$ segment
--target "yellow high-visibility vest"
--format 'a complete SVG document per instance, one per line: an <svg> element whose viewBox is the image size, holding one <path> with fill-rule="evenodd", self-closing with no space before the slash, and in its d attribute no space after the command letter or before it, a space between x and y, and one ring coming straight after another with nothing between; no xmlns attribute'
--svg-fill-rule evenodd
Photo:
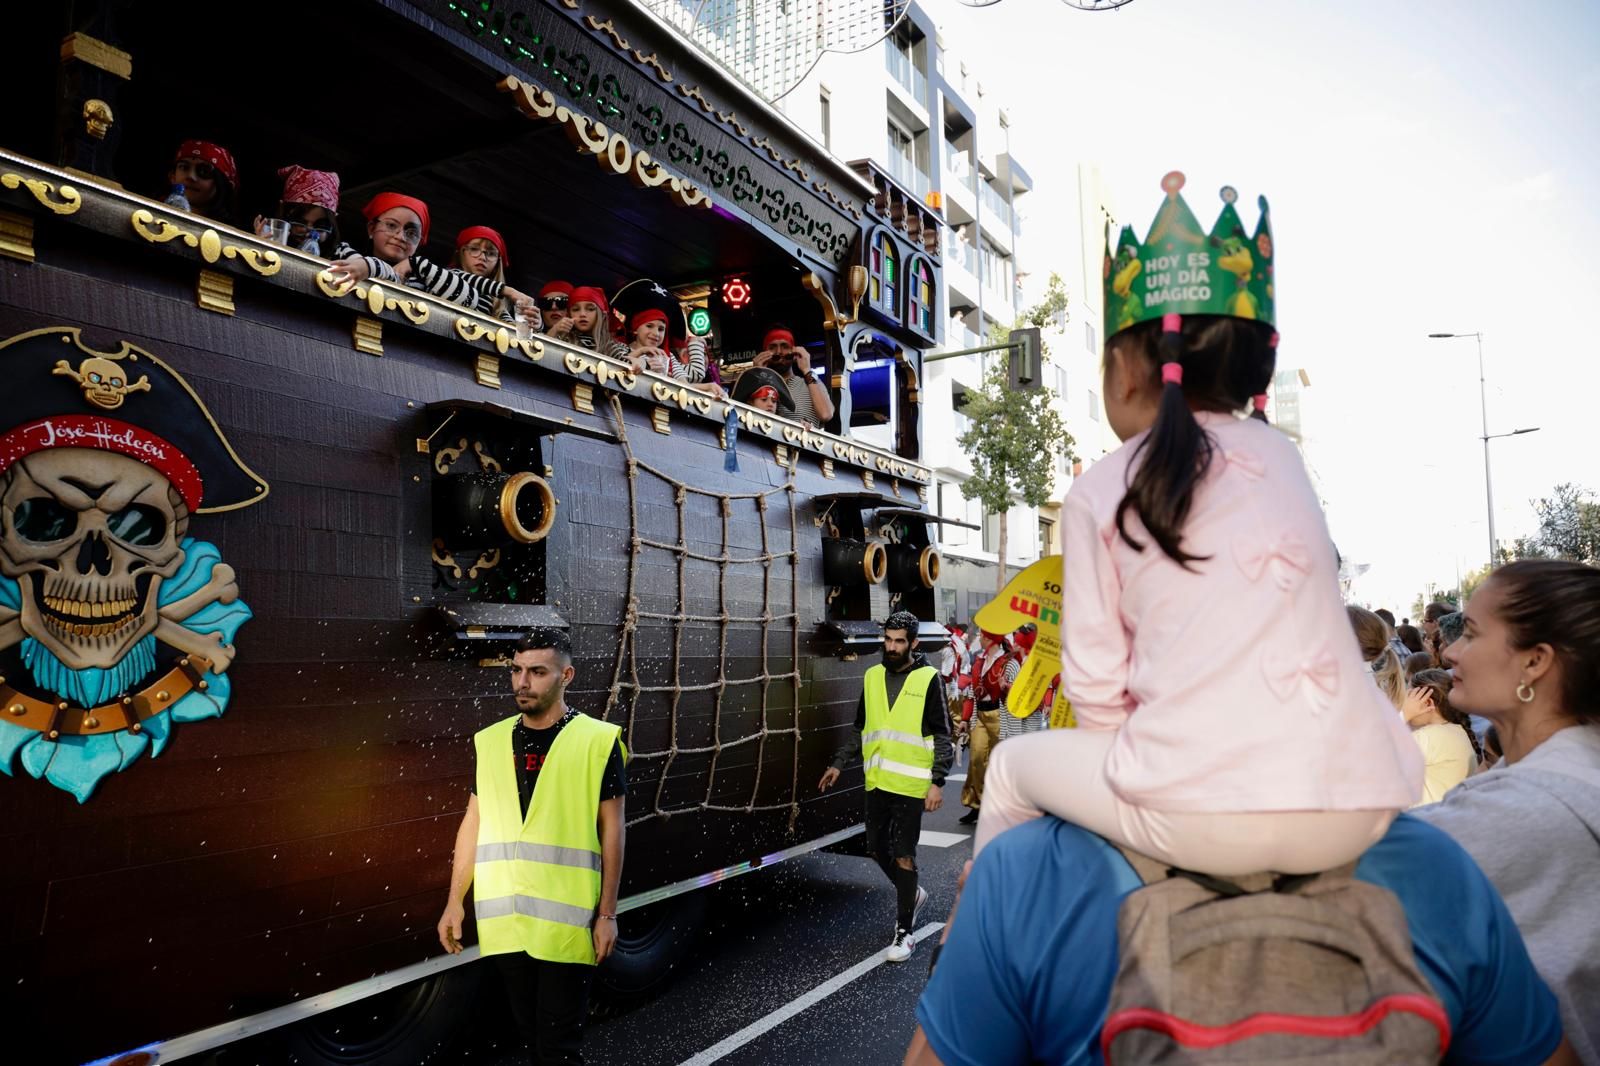
<svg viewBox="0 0 1600 1066"><path fill-rule="evenodd" d="M601 848L597 823L601 782L612 750L619 742L620 727L580 714L568 721L554 740L536 783L526 819L522 814L511 740L520 713L490 726L475 734L477 793L480 817L474 872L474 904L481 954L523 952L545 961L595 964L591 927L601 892Z"/></svg>
<svg viewBox="0 0 1600 1066"><path fill-rule="evenodd" d="M863 761L866 787L915 798L925 798L931 785L935 741L922 731L927 690L937 676L937 670L929 665L911 670L891 709L887 698L886 667L880 663L868 669L864 679L865 724L863 734Z"/></svg>

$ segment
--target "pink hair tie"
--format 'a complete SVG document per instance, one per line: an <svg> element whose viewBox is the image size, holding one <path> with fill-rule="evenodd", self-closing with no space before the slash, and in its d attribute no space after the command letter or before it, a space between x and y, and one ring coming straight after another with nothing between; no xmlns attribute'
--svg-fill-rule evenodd
<svg viewBox="0 0 1600 1066"><path fill-rule="evenodd" d="M1253 406L1255 410L1264 412L1268 404L1268 394L1264 392L1255 395L1252 399Z"/></svg>
<svg viewBox="0 0 1600 1066"><path fill-rule="evenodd" d="M1174 362L1167 362L1162 364L1161 373L1163 383L1182 385L1183 371L1181 364Z"/></svg>
<svg viewBox="0 0 1600 1066"><path fill-rule="evenodd" d="M1269 341L1269 347L1275 351L1279 344L1279 335L1277 331L1273 331Z"/></svg>
<svg viewBox="0 0 1600 1066"><path fill-rule="evenodd" d="M1181 314L1173 312L1163 314L1162 323L1163 332L1170 333L1174 333L1181 332L1182 326L1182 318Z"/></svg>

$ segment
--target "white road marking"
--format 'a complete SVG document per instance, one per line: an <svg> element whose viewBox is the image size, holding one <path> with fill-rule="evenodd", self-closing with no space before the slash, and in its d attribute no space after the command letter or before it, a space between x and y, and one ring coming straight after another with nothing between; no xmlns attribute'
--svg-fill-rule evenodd
<svg viewBox="0 0 1600 1066"><path fill-rule="evenodd" d="M949 774L945 777L947 782L956 781L964 782L967 777L967 773L959 773L955 774Z"/></svg>
<svg viewBox="0 0 1600 1066"><path fill-rule="evenodd" d="M918 845L939 848L948 848L974 839L971 834L963 833L952 833L927 830L922 830L919 837Z"/></svg>
<svg viewBox="0 0 1600 1066"><path fill-rule="evenodd" d="M785 1021L805 1011L887 961L885 948L799 997L780 1007L728 1037L684 1061L680 1066L709 1066L763 1035ZM915 939L918 943L941 930L945 923L933 922L916 931Z"/></svg>

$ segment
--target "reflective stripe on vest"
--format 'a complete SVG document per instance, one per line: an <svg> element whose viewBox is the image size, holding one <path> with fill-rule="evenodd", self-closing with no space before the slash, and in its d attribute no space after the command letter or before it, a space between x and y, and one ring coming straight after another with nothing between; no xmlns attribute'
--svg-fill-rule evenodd
<svg viewBox="0 0 1600 1066"><path fill-rule="evenodd" d="M934 759L934 740L922 732L927 693L939 674L932 666L918 667L909 673L892 707L888 703L885 666L878 664L867 670L863 683L865 718L862 741L866 787L915 798L924 798L930 789Z"/></svg>
<svg viewBox="0 0 1600 1066"><path fill-rule="evenodd" d="M548 961L594 964L591 923L599 901L602 865L597 824L600 786L613 748L619 743L620 728L580 714L568 721L554 740L537 781L526 819L522 814L512 740L519 714L482 730L475 737L480 821L474 869L475 910L480 948L483 955L520 952Z"/></svg>

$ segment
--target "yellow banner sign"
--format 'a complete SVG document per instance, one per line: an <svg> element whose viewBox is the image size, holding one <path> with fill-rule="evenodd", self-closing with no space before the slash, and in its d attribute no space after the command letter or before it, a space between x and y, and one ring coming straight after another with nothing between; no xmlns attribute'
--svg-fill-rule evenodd
<svg viewBox="0 0 1600 1066"><path fill-rule="evenodd" d="M1008 634L1028 622L1037 625L1036 642L1006 700L1007 709L1017 717L1028 717L1039 708L1053 678L1060 670L1062 599L1062 558L1057 554L1039 560L1010 581L1000 595L974 614L974 623L987 632ZM1050 727L1059 728L1075 725L1069 703L1059 695L1052 709Z"/></svg>

